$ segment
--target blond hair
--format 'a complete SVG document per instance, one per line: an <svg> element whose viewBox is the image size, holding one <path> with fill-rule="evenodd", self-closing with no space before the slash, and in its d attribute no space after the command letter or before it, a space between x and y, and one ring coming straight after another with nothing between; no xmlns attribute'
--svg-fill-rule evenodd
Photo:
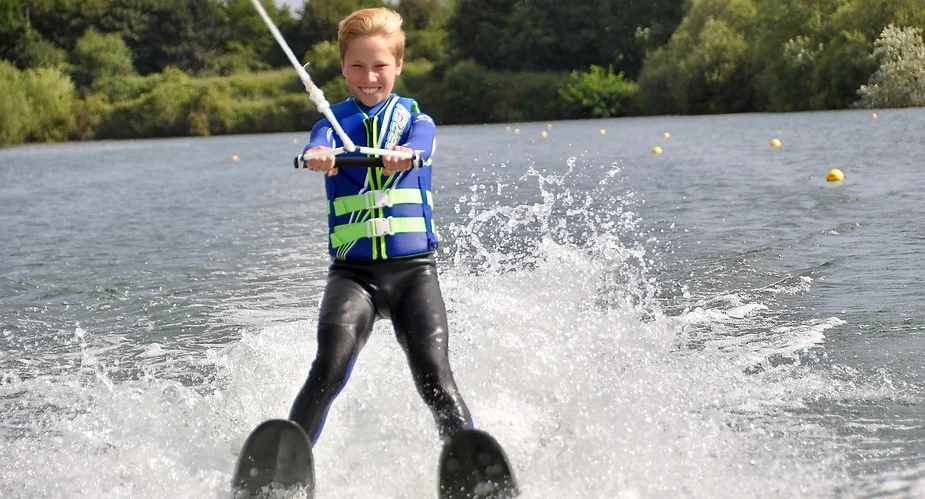
<svg viewBox="0 0 925 499"><path fill-rule="evenodd" d="M341 60L343 60L349 43L357 38L367 36L382 36L388 40L393 56L398 60L403 60L405 45L405 34L402 28L402 19L399 13L387 8L380 7L357 10L339 23L338 40Z"/></svg>

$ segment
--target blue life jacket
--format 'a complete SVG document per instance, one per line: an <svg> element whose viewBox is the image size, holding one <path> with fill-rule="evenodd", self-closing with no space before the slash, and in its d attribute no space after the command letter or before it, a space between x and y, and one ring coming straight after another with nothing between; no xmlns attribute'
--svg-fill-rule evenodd
<svg viewBox="0 0 925 499"><path fill-rule="evenodd" d="M337 175L324 177L328 205L329 251L332 257L341 260L379 260L413 256L431 253L438 247L432 221L431 164L429 159L419 168L383 176L381 167L365 168L340 168ZM345 132L355 144L379 148L402 144L406 141L411 127L411 113L420 112L417 101L393 94L375 115L369 116L357 106L353 98L331 106L331 110ZM343 145L335 133L335 148Z"/></svg>

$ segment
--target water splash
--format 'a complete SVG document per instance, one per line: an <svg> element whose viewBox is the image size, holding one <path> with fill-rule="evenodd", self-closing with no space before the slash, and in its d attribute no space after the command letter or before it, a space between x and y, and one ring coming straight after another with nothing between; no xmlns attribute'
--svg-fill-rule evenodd
<svg viewBox="0 0 925 499"><path fill-rule="evenodd" d="M572 157L564 174L545 174L533 169L514 181L474 186L456 205L461 221L446 227L449 253L442 253L441 279L451 327L451 358L456 378L479 427L492 432L507 449L527 498L692 496L701 497L823 496L843 484L844 453L828 428L801 412L809 401L883 396L848 372L840 377L818 368L812 357L827 331L839 325L837 318L793 323L770 306L770 297L809 291L812 279L783 282L766 290L728 290L712 296L694 296L686 291L667 300L658 277L660 260L670 241L649 231L637 211L644 202L622 186L619 165L588 165ZM226 494L236 452L248 431L264 419L284 416L313 359L317 295L294 297L275 290L250 307L245 299L232 299L209 319L215 328L237 327L239 336L231 344L171 343L169 339L108 335L79 328L58 336L61 356L23 361L60 364L47 373L29 366L0 380L3 419L0 475L5 497L202 497ZM319 497L430 497L434 493L438 443L432 419L415 391L403 355L386 322L380 322L358 361L351 381L333 406L316 452ZM511 200L508 195L515 184L536 183L537 200Z"/></svg>

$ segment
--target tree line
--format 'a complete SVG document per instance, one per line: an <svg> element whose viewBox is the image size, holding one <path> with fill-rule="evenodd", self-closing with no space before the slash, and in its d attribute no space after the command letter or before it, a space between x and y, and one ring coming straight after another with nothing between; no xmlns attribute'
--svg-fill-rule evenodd
<svg viewBox="0 0 925 499"><path fill-rule="evenodd" d="M510 122L636 115L817 110L852 107L925 106L925 3L917 0L521 0L308 0L295 13L271 0L262 2L294 50L309 66L310 74L332 102L346 98L335 41L338 21L357 8L387 5L404 16L407 42L405 69L396 90L416 97L440 123ZM0 145L36 141L289 131L307 129L319 118L291 67L248 0L0 0Z"/></svg>

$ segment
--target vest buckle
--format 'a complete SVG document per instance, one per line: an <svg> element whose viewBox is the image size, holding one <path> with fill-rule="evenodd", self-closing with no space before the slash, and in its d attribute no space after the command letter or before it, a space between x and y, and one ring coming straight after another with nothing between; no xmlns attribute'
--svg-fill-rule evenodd
<svg viewBox="0 0 925 499"><path fill-rule="evenodd" d="M375 218L371 219L366 222L366 233L368 238L380 237L388 235L390 236L394 234L391 223L392 217L386 218Z"/></svg>
<svg viewBox="0 0 925 499"><path fill-rule="evenodd" d="M392 202L389 195L389 191L385 190L370 190L365 198L365 209L372 209L384 207L392 207Z"/></svg>

